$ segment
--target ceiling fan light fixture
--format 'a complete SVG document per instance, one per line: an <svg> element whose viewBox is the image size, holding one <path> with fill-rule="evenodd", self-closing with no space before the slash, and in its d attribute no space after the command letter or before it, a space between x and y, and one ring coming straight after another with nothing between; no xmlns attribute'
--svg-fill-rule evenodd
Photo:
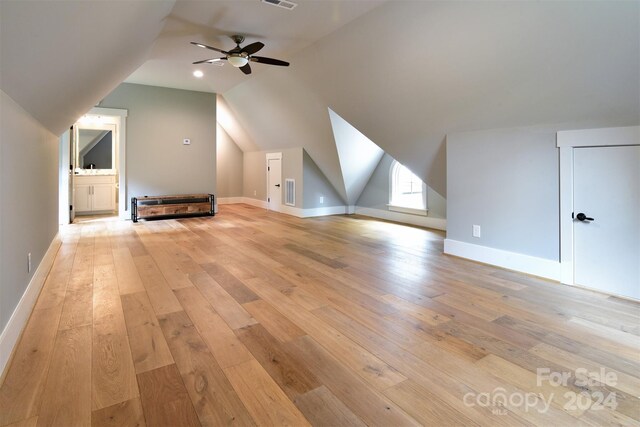
<svg viewBox="0 0 640 427"><path fill-rule="evenodd" d="M238 68L242 67L248 64L249 60L246 56L229 56L227 59L230 64L235 67Z"/></svg>

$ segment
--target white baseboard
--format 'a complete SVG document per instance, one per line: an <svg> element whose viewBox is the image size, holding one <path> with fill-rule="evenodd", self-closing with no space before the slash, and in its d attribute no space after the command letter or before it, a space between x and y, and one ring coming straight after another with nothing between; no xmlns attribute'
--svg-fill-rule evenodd
<svg viewBox="0 0 640 427"><path fill-rule="evenodd" d="M480 262L556 281L560 281L561 277L561 267L560 262L541 258L493 248L468 243L450 239L445 239L444 244L444 253Z"/></svg>
<svg viewBox="0 0 640 427"><path fill-rule="evenodd" d="M352 205L346 206L342 205L338 206L311 208L304 209L296 207L289 206L282 204L280 208L279 212L301 218L306 218L333 215L358 214L378 218L435 229L442 230L446 230L446 220L438 218L425 217L402 213L370 208L364 208ZM268 202L246 197L230 197L228 198L219 198L217 203L222 204L243 203L262 208L268 209Z"/></svg>
<svg viewBox="0 0 640 427"><path fill-rule="evenodd" d="M244 200L246 198L242 197L219 197L221 198L216 198L216 200L217 204L221 204L221 205L225 204L229 204L246 203Z"/></svg>
<svg viewBox="0 0 640 427"><path fill-rule="evenodd" d="M345 206L322 207L318 208L311 208L305 209L282 205L280 212L301 218L320 217L318 216L338 215L345 214L347 210Z"/></svg>
<svg viewBox="0 0 640 427"><path fill-rule="evenodd" d="M361 215L387 220L402 223L440 230L446 230L446 219L415 215L398 212L379 209L355 206L355 213Z"/></svg>
<svg viewBox="0 0 640 427"><path fill-rule="evenodd" d="M321 216L342 214L346 214L346 207L344 206L325 207L317 208L305 209L289 206L284 204L280 206L280 213L282 213L302 218L314 217ZM231 204L242 203L265 209L268 209L268 202L262 200L245 197L228 197L226 198L218 198L217 200L219 204Z"/></svg>
<svg viewBox="0 0 640 427"><path fill-rule="evenodd" d="M267 209L269 204L265 201L248 197L236 196L238 197L222 197L216 199L216 205L235 204L248 204L257 207Z"/></svg>
<svg viewBox="0 0 640 427"><path fill-rule="evenodd" d="M3 373L11 357L13 351L23 331L32 312L33 308L51 268L56 255L61 244L59 234L56 234L35 272L17 306L11 316L6 326L0 335L0 373Z"/></svg>
<svg viewBox="0 0 640 427"><path fill-rule="evenodd" d="M251 205L259 208L268 209L268 202L263 200L256 199L248 197L242 197L237 199L241 199L241 201L235 203L243 203Z"/></svg>

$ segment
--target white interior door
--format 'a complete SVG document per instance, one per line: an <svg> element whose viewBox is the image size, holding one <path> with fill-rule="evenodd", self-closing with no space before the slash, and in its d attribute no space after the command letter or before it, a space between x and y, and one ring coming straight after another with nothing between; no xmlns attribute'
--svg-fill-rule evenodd
<svg viewBox="0 0 640 427"><path fill-rule="evenodd" d="M268 174L268 202L269 210L280 211L280 209L282 198L281 159L268 159L267 163L268 167L267 176Z"/></svg>
<svg viewBox="0 0 640 427"><path fill-rule="evenodd" d="M640 209L640 146L612 146L574 148L574 280L576 284L610 293L640 299L640 221L637 214Z"/></svg>

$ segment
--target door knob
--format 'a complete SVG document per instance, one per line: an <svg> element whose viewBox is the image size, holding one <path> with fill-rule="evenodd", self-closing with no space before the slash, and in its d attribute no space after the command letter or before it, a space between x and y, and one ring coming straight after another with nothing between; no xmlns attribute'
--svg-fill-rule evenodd
<svg viewBox="0 0 640 427"><path fill-rule="evenodd" d="M275 184L275 187L281 187L281 185L279 184Z"/></svg>
<svg viewBox="0 0 640 427"><path fill-rule="evenodd" d="M576 219L577 219L580 221L593 221L594 219L595 218L588 217L583 213L581 212L576 215Z"/></svg>

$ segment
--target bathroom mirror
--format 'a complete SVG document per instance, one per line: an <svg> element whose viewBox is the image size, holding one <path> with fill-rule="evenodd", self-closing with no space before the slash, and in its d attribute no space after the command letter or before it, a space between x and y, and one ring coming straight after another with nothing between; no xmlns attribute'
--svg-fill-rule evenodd
<svg viewBox="0 0 640 427"><path fill-rule="evenodd" d="M75 152L76 154L76 169L81 173L85 171L98 170L111 170L116 168L115 163L115 133L111 126L106 125L101 127L94 126L88 127L78 127L77 132Z"/></svg>

